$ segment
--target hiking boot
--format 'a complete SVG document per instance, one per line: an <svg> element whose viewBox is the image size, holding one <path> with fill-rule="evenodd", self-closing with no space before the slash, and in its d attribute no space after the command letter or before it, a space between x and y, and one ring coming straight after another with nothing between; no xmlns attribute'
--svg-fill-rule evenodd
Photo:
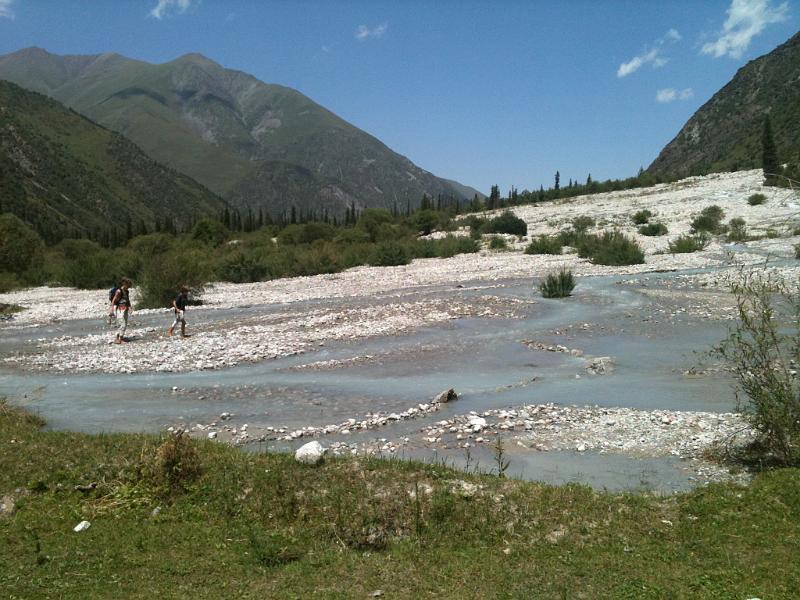
<svg viewBox="0 0 800 600"><path fill-rule="evenodd" d="M174 334L173 328L169 328L167 333L168 335L168 336L172 337Z"/></svg>

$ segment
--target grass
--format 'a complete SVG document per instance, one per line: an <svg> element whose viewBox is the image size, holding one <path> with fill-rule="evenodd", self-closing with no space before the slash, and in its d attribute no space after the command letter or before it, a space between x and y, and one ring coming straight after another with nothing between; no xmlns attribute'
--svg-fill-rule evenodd
<svg viewBox="0 0 800 600"><path fill-rule="evenodd" d="M497 236L492 236L489 241L489 249L496 250L504 250L508 249L508 245L505 238Z"/></svg>
<svg viewBox="0 0 800 600"><path fill-rule="evenodd" d="M166 441L157 437L131 434L94 435L40 430L40 420L0 402L0 496L21 487L12 517L0 517L0 588L8 598L220 598L365 598L378 589L388 598L544 598L628 599L795 598L800 594L800 470L788 469L760 474L750 486L712 485L671 497L598 492L581 485L551 486L492 476L467 475L441 466L366 458L329 459L320 467L307 467L282 454L249 454L211 442L191 442L202 469L181 489L163 485L149 471ZM457 479L481 486L473 496L458 491ZM88 530L76 534L71 529L84 518L92 523Z"/></svg>
<svg viewBox="0 0 800 600"><path fill-rule="evenodd" d="M562 298L570 296L576 284L572 271L562 267L558 272L548 274L542 282L539 287L543 297L548 298Z"/></svg>

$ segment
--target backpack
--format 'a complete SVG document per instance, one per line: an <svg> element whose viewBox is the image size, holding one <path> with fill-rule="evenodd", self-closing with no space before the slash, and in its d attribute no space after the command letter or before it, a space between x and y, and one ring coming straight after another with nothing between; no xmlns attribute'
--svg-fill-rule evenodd
<svg viewBox="0 0 800 600"><path fill-rule="evenodd" d="M110 289L108 293L109 295L109 302L112 302L116 293L118 289L116 286Z"/></svg>

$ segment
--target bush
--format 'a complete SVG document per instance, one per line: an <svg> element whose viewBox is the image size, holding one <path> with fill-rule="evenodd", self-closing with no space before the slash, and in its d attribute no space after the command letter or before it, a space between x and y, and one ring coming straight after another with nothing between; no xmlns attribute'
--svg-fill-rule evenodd
<svg viewBox="0 0 800 600"><path fill-rule="evenodd" d="M205 218L197 222L192 229L192 239L199 241L210 246L217 247L226 241L230 236L230 232L227 227L218 221L209 218Z"/></svg>
<svg viewBox="0 0 800 600"><path fill-rule="evenodd" d="M434 241L433 248L436 256L442 258L447 258L464 253L474 253L479 251L480 245L474 240L468 237L448 235L444 238Z"/></svg>
<svg viewBox="0 0 800 600"><path fill-rule="evenodd" d="M730 220L729 224L727 237L728 241L747 241L748 236L745 219L736 217Z"/></svg>
<svg viewBox="0 0 800 600"><path fill-rule="evenodd" d="M211 275L209 266L211 262L208 254L200 249L189 249L185 248L176 251L154 256L144 265L139 276L141 280L138 290L140 294L139 301L139 306L143 308L154 308L169 307L177 294L180 287L184 285L189 288L193 296L198 296Z"/></svg>
<svg viewBox="0 0 800 600"><path fill-rule="evenodd" d="M526 247L525 252L527 254L541 254L558 255L562 254L562 244L561 239L557 236L551 236L541 235L536 238Z"/></svg>
<svg viewBox="0 0 800 600"><path fill-rule="evenodd" d="M668 229L665 224L661 223L649 223L639 228L638 232L642 235L647 236L660 236L664 235L668 233Z"/></svg>
<svg viewBox="0 0 800 600"><path fill-rule="evenodd" d="M653 216L652 212L646 209L644 209L635 213L632 218L634 224L639 225L644 225L648 223L650 218Z"/></svg>
<svg viewBox="0 0 800 600"><path fill-rule="evenodd" d="M576 232L580 234L586 232L589 228L594 227L596 223L595 219L589 216L577 216L572 221L572 229Z"/></svg>
<svg viewBox="0 0 800 600"><path fill-rule="evenodd" d="M277 234L278 243L284 245L310 244L318 240L331 240L336 236L336 231L332 225L324 223L311 222L304 224L292 224L287 226Z"/></svg>
<svg viewBox="0 0 800 600"><path fill-rule="evenodd" d="M752 206L761 205L765 203L767 199L765 195L760 193L755 193L748 197L748 204Z"/></svg>
<svg viewBox="0 0 800 600"><path fill-rule="evenodd" d="M504 237L494 236L490 239L489 248L495 250L503 250L508 249L508 245Z"/></svg>
<svg viewBox="0 0 800 600"><path fill-rule="evenodd" d="M800 244L796 244L795 246L794 244L795 255L795 259L800 259Z"/></svg>
<svg viewBox="0 0 800 600"><path fill-rule="evenodd" d="M544 280L540 284L539 288L544 298L561 298L570 296L576 284L572 271L562 268L558 272L548 274Z"/></svg>
<svg viewBox="0 0 800 600"><path fill-rule="evenodd" d="M755 272L742 273L738 282L731 287L736 300L739 321L728 337L717 349L737 379L737 397L739 408L749 419L757 434L757 439L750 449L760 458L786 465L800 465L800 379L796 375L797 364L800 360L800 320L800 287L797 283L789 284L778 276Z"/></svg>
<svg viewBox="0 0 800 600"><path fill-rule="evenodd" d="M44 243L32 228L13 214L8 213L0 215L0 271L18 274L23 273L35 263L40 260L44 250Z"/></svg>
<svg viewBox="0 0 800 600"><path fill-rule="evenodd" d="M692 233L706 232L711 233L720 233L722 230L720 221L724 216L724 212L718 205L712 205L702 210L699 216L694 219L691 224L691 229Z"/></svg>
<svg viewBox="0 0 800 600"><path fill-rule="evenodd" d="M506 211L499 216L492 219L485 225L485 232L490 233L504 233L522 236L527 235L527 223L513 214L512 212Z"/></svg>
<svg viewBox="0 0 800 600"><path fill-rule="evenodd" d="M169 435L168 439L156 449L155 454L145 468L145 472L150 483L168 493L174 493L183 491L192 483L198 479L201 473L201 467L200 458L193 441L183 431L179 431Z"/></svg>
<svg viewBox="0 0 800 600"><path fill-rule="evenodd" d="M247 252L237 248L235 251L222 258L218 264L216 270L216 278L222 281L226 281L234 283L245 283L261 281L267 274L267 266L261 261L251 252Z"/></svg>
<svg viewBox="0 0 800 600"><path fill-rule="evenodd" d="M583 253L584 257L589 257L594 264L612 266L618 266L644 263L644 253L637 243L620 232L616 231L610 232L606 231L600 236L585 236L580 243L579 254Z"/></svg>
<svg viewBox="0 0 800 600"><path fill-rule="evenodd" d="M368 263L373 266L395 266L409 264L411 257L406 247L401 243L394 241L386 241L378 244L375 248Z"/></svg>
<svg viewBox="0 0 800 600"><path fill-rule="evenodd" d="M698 234L696 235L683 235L669 242L668 249L670 253L691 253L702 250L708 245L709 241L708 236L703 234Z"/></svg>

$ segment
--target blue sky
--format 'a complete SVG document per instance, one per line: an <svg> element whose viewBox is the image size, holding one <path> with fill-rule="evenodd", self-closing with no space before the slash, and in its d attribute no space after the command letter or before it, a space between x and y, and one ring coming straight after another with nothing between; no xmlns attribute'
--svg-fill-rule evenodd
<svg viewBox="0 0 800 600"><path fill-rule="evenodd" d="M165 62L189 52L200 52L227 67L246 71L264 81L293 87L430 171L488 192L490 185L533 189L551 185L557 169L563 181L625 177L648 165L688 118L750 60L772 50L798 30L797 2L769 0L680 1L564 0L559 2L451 0L338 1L104 0L82 1L0 0L0 55L34 45L59 54L92 54L111 51L151 62Z"/></svg>

